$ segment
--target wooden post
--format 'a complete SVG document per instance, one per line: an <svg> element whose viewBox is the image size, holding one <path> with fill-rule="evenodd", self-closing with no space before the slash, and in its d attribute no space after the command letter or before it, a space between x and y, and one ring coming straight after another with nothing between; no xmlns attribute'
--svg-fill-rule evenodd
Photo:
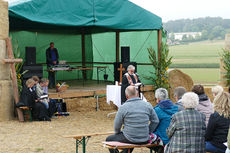
<svg viewBox="0 0 230 153"><path fill-rule="evenodd" d="M83 28L81 36L82 48L82 66L84 69L86 65L84 64L86 64L85 49L85 35L84 30ZM86 79L86 71L84 70L82 71L83 79Z"/></svg>
<svg viewBox="0 0 230 153"><path fill-rule="evenodd" d="M12 75L11 73L12 79L13 91L15 103L17 104L19 101L19 97L18 88L17 79L15 67L15 63L10 63L11 69ZM14 58L12 47L11 40L10 38L6 38L6 43L8 54L8 59L9 57L12 61ZM19 121L24 121L23 113L21 109L17 108L17 110Z"/></svg>
<svg viewBox="0 0 230 153"><path fill-rule="evenodd" d="M125 71L125 68L123 68L123 64L120 64L120 68L118 68L118 71L120 71L120 84L122 81L122 75L123 77L122 72Z"/></svg>
<svg viewBox="0 0 230 153"><path fill-rule="evenodd" d="M116 31L116 61L118 64L119 60L119 54L120 42L120 38L119 31Z"/></svg>
<svg viewBox="0 0 230 153"><path fill-rule="evenodd" d="M158 38L157 37L158 41L157 40L158 44L157 43L158 46L158 50L157 48L158 52L158 61L159 61L161 57L160 56L160 51L162 40L161 42L162 38L162 31L161 30L157 30L157 34Z"/></svg>

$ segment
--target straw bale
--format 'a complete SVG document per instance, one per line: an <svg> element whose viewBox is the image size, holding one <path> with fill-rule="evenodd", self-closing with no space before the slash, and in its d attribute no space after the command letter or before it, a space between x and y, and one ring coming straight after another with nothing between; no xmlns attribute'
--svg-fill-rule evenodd
<svg viewBox="0 0 230 153"><path fill-rule="evenodd" d="M6 52L7 54L6 49L6 45L5 40L0 40L0 69L1 71L0 76L0 80L10 80L10 65L8 64L2 64L2 59L5 59L7 57Z"/></svg>
<svg viewBox="0 0 230 153"><path fill-rule="evenodd" d="M0 110L0 121L4 121L11 120L13 117L13 100L12 89L12 85L10 80L0 80L0 107L1 105Z"/></svg>
<svg viewBox="0 0 230 153"><path fill-rule="evenodd" d="M0 1L0 28L1 26L0 31L0 39L4 39L8 37L9 35L9 24L8 9L8 2L1 0Z"/></svg>
<svg viewBox="0 0 230 153"><path fill-rule="evenodd" d="M173 96L174 89L179 86L183 86L187 91L191 91L191 89L194 83L193 82L192 78L188 75L177 69L176 69L169 71L168 75L169 77L170 91L169 89L170 95L170 97L174 102L175 100Z"/></svg>

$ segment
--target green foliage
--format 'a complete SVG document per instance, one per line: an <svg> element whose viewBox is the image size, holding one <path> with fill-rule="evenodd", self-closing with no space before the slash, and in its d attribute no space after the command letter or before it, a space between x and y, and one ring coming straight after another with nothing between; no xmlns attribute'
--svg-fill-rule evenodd
<svg viewBox="0 0 230 153"><path fill-rule="evenodd" d="M171 21L164 23L164 29L165 29L169 32L167 33L190 32L202 32L202 35L200 39L205 40L210 39L208 40L220 39L224 39L226 33L228 33L230 28L230 19L223 19L220 17L205 17L207 18L188 19L183 19ZM191 40L193 41L197 40L196 38L195 40Z"/></svg>
<svg viewBox="0 0 230 153"><path fill-rule="evenodd" d="M225 75L226 80L227 82L227 86L229 86L230 84L230 50L227 50L223 49L223 54L222 52L221 56L223 60L224 65L224 69L227 71Z"/></svg>
<svg viewBox="0 0 230 153"><path fill-rule="evenodd" d="M21 80L22 75L26 73L28 71L25 71L21 73L22 68L23 64L23 62L21 63L15 63L15 68L17 76L18 88L19 92L21 92L22 88L22 78ZM21 54L18 44L18 42L19 41L15 40L14 47L14 56L16 59L18 58L22 58L25 56Z"/></svg>
<svg viewBox="0 0 230 153"><path fill-rule="evenodd" d="M169 52L168 45L164 43L162 43L160 47L160 58L159 60L155 50L152 47L148 48L149 58L153 66L154 72L150 72L152 75L152 77L147 78L150 79L153 81L154 89L155 90L160 87L168 89L169 88L168 77L167 72L168 68L172 62L171 63L172 57L169 57Z"/></svg>

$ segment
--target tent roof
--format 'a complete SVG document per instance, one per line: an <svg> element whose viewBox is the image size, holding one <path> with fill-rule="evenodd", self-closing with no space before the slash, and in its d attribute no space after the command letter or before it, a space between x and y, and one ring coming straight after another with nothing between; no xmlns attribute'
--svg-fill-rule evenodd
<svg viewBox="0 0 230 153"><path fill-rule="evenodd" d="M162 29L162 19L159 17L142 8L127 0L21 0L14 3L10 3L9 9L10 27L11 29L24 28L35 28L41 29L63 27L101 27L111 29L136 30L141 30Z"/></svg>

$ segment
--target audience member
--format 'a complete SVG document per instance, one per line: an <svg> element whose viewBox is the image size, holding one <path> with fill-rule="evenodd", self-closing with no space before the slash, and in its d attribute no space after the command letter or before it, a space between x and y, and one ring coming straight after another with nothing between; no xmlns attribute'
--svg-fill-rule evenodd
<svg viewBox="0 0 230 153"><path fill-rule="evenodd" d="M221 86L216 86L212 88L212 92L214 97L214 111L215 111L210 117L207 128L205 137L206 141L206 151L218 153L224 153L227 147L222 143L228 142L227 141L227 136L230 123L230 97L229 93L225 92Z"/></svg>
<svg viewBox="0 0 230 153"><path fill-rule="evenodd" d="M192 92L186 92L182 97L182 103L185 109L185 110L175 113L172 117L171 123L170 124L167 130L167 134L170 139L169 143L166 145L165 149L165 153L205 153L205 140L204 138L206 126L205 123L205 115L195 110L199 102L199 98L198 98L197 94L196 94Z"/></svg>
<svg viewBox="0 0 230 153"><path fill-rule="evenodd" d="M182 105L181 99L184 94L185 92L186 94L186 89L184 87L180 86L178 88L177 86L174 90L174 97L176 101L175 105L179 106L178 107L178 111L180 111L184 110L183 103Z"/></svg>
<svg viewBox="0 0 230 153"><path fill-rule="evenodd" d="M230 126L229 128L227 140L227 146L226 153L230 153Z"/></svg>
<svg viewBox="0 0 230 153"><path fill-rule="evenodd" d="M192 88L192 92L196 93L198 95L199 99L199 103L196 109L200 112L204 114L206 117L206 127L207 125L211 114L214 113L213 105L210 100L208 96L205 94L204 87L201 85L194 85Z"/></svg>
<svg viewBox="0 0 230 153"><path fill-rule="evenodd" d="M40 97L40 102L41 102L45 105L47 109L49 108L48 97L46 98L41 99L41 95L42 96L46 95L44 93L43 87L47 86L47 82L48 82L46 78L42 78L38 84L36 86L36 93L38 97L39 99Z"/></svg>
<svg viewBox="0 0 230 153"><path fill-rule="evenodd" d="M166 129L167 129L171 121L171 116L177 112L178 112L178 106L174 105L172 101L169 99L168 98L168 91L164 88L160 88L155 91L155 96L157 103L158 103L154 109L158 117L160 122L159 123L154 133L160 137L164 144L167 144L169 140L169 139L166 133Z"/></svg>
<svg viewBox="0 0 230 153"><path fill-rule="evenodd" d="M159 120L151 104L142 100L137 96L137 92L135 88L135 86L128 86L125 91L127 99L128 99L124 104L120 106L116 115L114 122L114 126L115 134L107 137L106 141L117 141L125 143L143 144L148 143L149 137L149 133L153 132L157 126L159 122ZM109 149L111 153L120 152L116 149ZM128 153L128 149L124 149L122 153ZM122 131L121 130L123 124L125 126L124 127ZM134 150L132 148L130 153Z"/></svg>
<svg viewBox="0 0 230 153"><path fill-rule="evenodd" d="M24 105L32 108L32 115L34 120L43 121L50 121L49 117L48 116L48 112L46 108L45 109L45 105L40 102L39 101L35 91L32 89L35 84L35 81L33 79L29 79L26 81L26 85L23 89L21 93L20 99L20 103L23 103Z"/></svg>
<svg viewBox="0 0 230 153"><path fill-rule="evenodd" d="M38 76L34 76L30 77L35 81L35 84L32 89L35 91L36 91L36 86L39 82L40 80Z"/></svg>

